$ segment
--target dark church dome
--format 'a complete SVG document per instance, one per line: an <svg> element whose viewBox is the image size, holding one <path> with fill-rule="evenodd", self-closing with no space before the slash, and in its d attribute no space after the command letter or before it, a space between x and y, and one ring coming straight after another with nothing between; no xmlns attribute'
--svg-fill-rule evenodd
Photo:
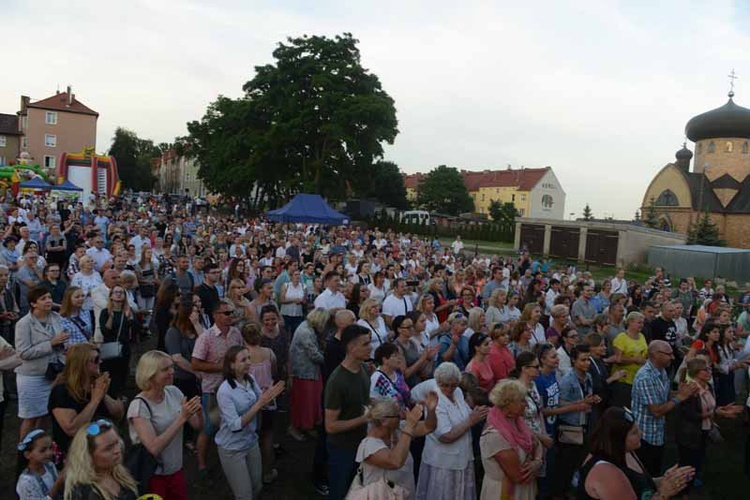
<svg viewBox="0 0 750 500"><path fill-rule="evenodd" d="M687 148L685 144L684 143L682 149L678 150L675 155L676 160L691 160L693 156L693 153L688 149Z"/></svg>
<svg viewBox="0 0 750 500"><path fill-rule="evenodd" d="M696 142L704 139L719 138L729 138L733 137L750 138L750 109L745 108L734 103L732 98L734 94L730 91L728 103L720 107L693 117L687 124L685 130L685 134L691 141Z"/></svg>

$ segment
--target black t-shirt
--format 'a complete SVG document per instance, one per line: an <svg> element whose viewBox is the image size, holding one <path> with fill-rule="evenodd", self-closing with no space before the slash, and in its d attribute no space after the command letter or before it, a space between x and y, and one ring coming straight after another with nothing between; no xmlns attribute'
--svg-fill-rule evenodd
<svg viewBox="0 0 750 500"><path fill-rule="evenodd" d="M208 315L210 320L211 325L213 325L213 312L219 304L220 298L216 287L203 283L197 289L197 293L200 297L203 309Z"/></svg>
<svg viewBox="0 0 750 500"><path fill-rule="evenodd" d="M676 326L673 320L666 320L660 316L654 319L651 323L651 340L662 340L667 342L674 347L677 339Z"/></svg>
<svg viewBox="0 0 750 500"><path fill-rule="evenodd" d="M78 414L87 406L89 400L82 403L74 399L69 393L66 386L62 384L54 386L50 394L48 406L51 415L53 410L59 408L72 409ZM53 415L52 422L52 436L58 447L64 453L66 453L73 438L66 434ZM103 399L95 411L91 421L101 419L112 419Z"/></svg>
<svg viewBox="0 0 750 500"><path fill-rule="evenodd" d="M346 355L346 352L342 345L340 340L334 336L332 336L327 340L324 355L323 377L325 381L338 366L342 362Z"/></svg>

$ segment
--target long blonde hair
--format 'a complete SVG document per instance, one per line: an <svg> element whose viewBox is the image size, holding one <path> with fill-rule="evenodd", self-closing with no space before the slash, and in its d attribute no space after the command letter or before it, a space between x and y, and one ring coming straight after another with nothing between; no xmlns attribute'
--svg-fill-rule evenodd
<svg viewBox="0 0 750 500"><path fill-rule="evenodd" d="M107 490L98 484L98 477L92 460L91 454L95 447L96 436L88 436L88 424L78 430L70 445L66 467L65 491L64 500L71 500L74 487L78 485L90 485L102 500L116 500ZM112 469L112 476L123 488L131 490L137 497L137 483L123 464L119 463ZM117 434L117 429L112 425L112 429ZM125 446L120 438L120 447Z"/></svg>
<svg viewBox="0 0 750 500"><path fill-rule="evenodd" d="M91 358L90 353L98 353L98 350L94 344L88 343L81 343L70 346L66 354L66 364L62 376L62 380L65 385L68 392L77 402L82 403L87 402L90 390L92 379L89 375L87 365Z"/></svg>

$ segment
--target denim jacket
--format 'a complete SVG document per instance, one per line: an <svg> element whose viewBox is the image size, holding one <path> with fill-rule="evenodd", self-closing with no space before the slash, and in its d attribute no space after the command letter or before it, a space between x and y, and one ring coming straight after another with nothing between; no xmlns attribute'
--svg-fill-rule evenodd
<svg viewBox="0 0 750 500"><path fill-rule="evenodd" d="M560 391L560 404L561 406L582 400L586 396L593 394L593 382L590 374L586 372L586 377L584 385L585 389L585 394L582 388L580 382L575 370L573 370L562 378L559 383ZM559 422L565 425L583 426L587 424L588 418L588 414L584 412L571 412L558 415Z"/></svg>

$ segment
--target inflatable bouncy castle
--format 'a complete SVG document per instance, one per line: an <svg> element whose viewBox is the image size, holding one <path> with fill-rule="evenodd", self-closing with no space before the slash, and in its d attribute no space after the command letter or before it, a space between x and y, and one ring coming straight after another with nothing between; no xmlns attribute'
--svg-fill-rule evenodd
<svg viewBox="0 0 750 500"><path fill-rule="evenodd" d="M22 152L14 165L0 167L0 193L3 197L7 195L6 191L10 188L15 196L18 192L20 183L33 179L35 177L39 177L46 181L47 173L38 165L31 165L31 159L29 153Z"/></svg>
<svg viewBox="0 0 750 500"><path fill-rule="evenodd" d="M120 184L118 179L116 159L112 156L97 155L92 146L77 153L63 153L57 169L58 185L67 180L83 189L83 196L87 198L90 194L111 196L119 194Z"/></svg>

